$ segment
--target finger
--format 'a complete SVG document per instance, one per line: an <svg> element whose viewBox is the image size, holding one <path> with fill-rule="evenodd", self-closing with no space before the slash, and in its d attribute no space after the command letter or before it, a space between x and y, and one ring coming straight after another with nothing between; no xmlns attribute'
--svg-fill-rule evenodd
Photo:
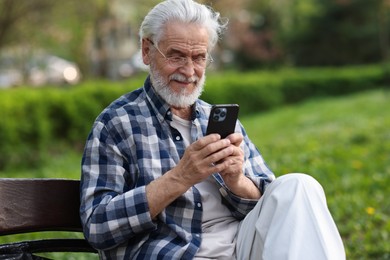
<svg viewBox="0 0 390 260"><path fill-rule="evenodd" d="M213 143L221 139L220 135L216 134L212 134L202 137L196 141L192 144L189 146L191 147L195 150L198 151L202 149L208 145L208 144Z"/></svg>
<svg viewBox="0 0 390 260"><path fill-rule="evenodd" d="M224 161L219 162L221 163L214 163L209 165L209 170L208 174L218 173L222 173L223 172L228 171L229 167L231 166L231 162L228 160Z"/></svg>
<svg viewBox="0 0 390 260"><path fill-rule="evenodd" d="M230 156L234 151L233 152L233 147L231 144L229 139L222 139L212 143L211 143L205 146L201 151L202 157L206 158L210 156L211 156L211 158L222 156L224 156L223 158L227 156L226 153L229 153ZM229 147L230 146L232 146L230 150L224 151L221 151ZM222 152L223 153L219 153L217 152Z"/></svg>
<svg viewBox="0 0 390 260"><path fill-rule="evenodd" d="M203 160L206 165L212 165L212 164L216 165L221 164L222 161L224 164L227 158L229 158L234 152L234 148L231 146L229 146L210 154L206 157ZM225 163L227 164L229 163L227 162Z"/></svg>
<svg viewBox="0 0 390 260"><path fill-rule="evenodd" d="M227 140L228 138L232 144L236 146L240 146L241 142L242 144L243 139L243 135L240 133L234 133L227 136Z"/></svg>

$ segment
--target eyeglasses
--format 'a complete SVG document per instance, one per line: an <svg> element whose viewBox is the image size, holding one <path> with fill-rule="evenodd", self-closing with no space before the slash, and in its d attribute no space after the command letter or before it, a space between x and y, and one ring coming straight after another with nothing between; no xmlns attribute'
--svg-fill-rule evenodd
<svg viewBox="0 0 390 260"><path fill-rule="evenodd" d="M166 57L152 40L148 39L147 39L165 59L170 66L173 67L177 68L182 67L186 65L188 61L188 59L191 59L194 66L195 67L203 69L203 68L207 67L214 61L212 57L212 56L207 53L207 57L200 56L192 57L191 58L177 55L169 56L171 57Z"/></svg>

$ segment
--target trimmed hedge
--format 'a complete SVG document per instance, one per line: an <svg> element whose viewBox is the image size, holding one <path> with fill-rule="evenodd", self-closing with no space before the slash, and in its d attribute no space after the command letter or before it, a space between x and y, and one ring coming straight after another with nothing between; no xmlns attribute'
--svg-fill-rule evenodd
<svg viewBox="0 0 390 260"><path fill-rule="evenodd" d="M102 81L98 82L91 82L69 88L43 88L39 89L25 88L19 88L0 91L0 116L1 120L0 129L0 171L8 167L27 166L36 166L53 153L61 149L61 145L82 145L87 136L96 117L108 104L125 92L133 90L124 84ZM143 83L137 83L138 88Z"/></svg>
<svg viewBox="0 0 390 260"><path fill-rule="evenodd" d="M266 71L241 73L239 72L223 73L211 76L207 80L206 90L202 97L205 101L217 103L236 103L240 104L240 115L266 110L284 104L288 104L298 102L310 98L317 97L341 95L366 90L380 86L389 86L389 76L385 66L373 66L359 66L340 68L319 68L297 69L285 69L277 71Z"/></svg>
<svg viewBox="0 0 390 260"><path fill-rule="evenodd" d="M61 144L82 146L96 117L108 104L121 95L143 85L144 75L124 82L92 81L68 88L19 88L0 91L0 170L4 170L9 167L37 165L61 147ZM285 69L278 71L230 72L209 74L202 98L211 103L240 103L240 116L273 108L280 105L297 102L313 97L345 94L388 85L384 66L363 66L359 67L316 69Z"/></svg>

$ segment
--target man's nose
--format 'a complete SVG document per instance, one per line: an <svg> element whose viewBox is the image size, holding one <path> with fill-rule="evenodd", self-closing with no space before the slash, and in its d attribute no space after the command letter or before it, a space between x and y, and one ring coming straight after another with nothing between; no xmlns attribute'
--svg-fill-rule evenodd
<svg viewBox="0 0 390 260"><path fill-rule="evenodd" d="M184 75L188 77L190 77L194 75L195 73L195 68L193 60L191 58L187 58L187 62L182 66L181 66L179 71Z"/></svg>

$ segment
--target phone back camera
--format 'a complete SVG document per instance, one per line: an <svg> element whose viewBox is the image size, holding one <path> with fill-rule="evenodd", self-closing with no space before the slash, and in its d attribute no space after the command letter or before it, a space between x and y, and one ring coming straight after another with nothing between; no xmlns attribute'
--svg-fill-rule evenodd
<svg viewBox="0 0 390 260"><path fill-rule="evenodd" d="M227 112L227 109L225 108L218 108L214 110L214 113L212 119L213 117L213 121L217 122L221 122L225 120Z"/></svg>

